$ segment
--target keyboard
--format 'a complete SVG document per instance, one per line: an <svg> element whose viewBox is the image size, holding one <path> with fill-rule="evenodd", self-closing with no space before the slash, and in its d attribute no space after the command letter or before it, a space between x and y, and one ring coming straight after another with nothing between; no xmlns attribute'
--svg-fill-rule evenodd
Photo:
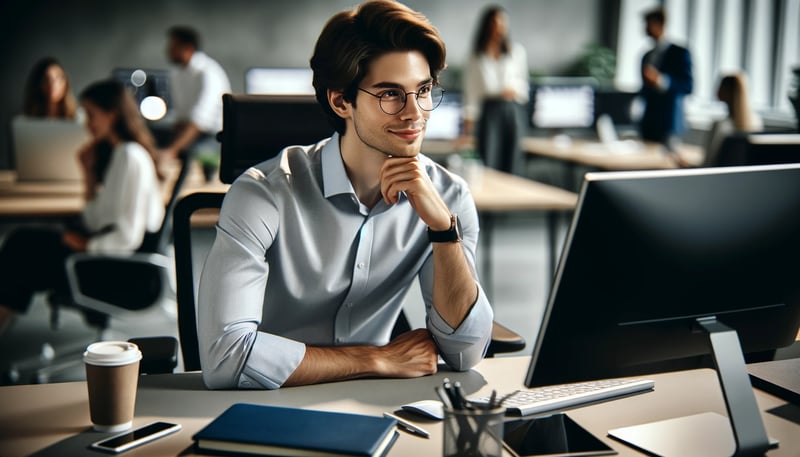
<svg viewBox="0 0 800 457"><path fill-rule="evenodd" d="M515 391L508 396L504 402L508 414L514 414L523 416L559 410L564 408L577 406L653 389L655 381L644 379L610 379L587 382L548 386ZM472 403L485 404L489 403L489 396L470 399ZM498 394L496 398L501 399L503 395Z"/></svg>

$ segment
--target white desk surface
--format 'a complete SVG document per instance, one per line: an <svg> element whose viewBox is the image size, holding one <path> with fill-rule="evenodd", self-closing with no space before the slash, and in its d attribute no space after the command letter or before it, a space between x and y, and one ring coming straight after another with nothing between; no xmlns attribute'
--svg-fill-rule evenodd
<svg viewBox="0 0 800 457"><path fill-rule="evenodd" d="M433 376L411 379L382 379L360 380L266 391L209 391L204 388L199 373L146 376L140 378L134 426L158 420L179 422L184 428L178 433L128 452L125 456L192 455L192 435L234 402L244 402L380 415L384 411L394 411L403 403L436 397L433 390L445 377L462 382L468 394L490 392L493 387L503 392L521 388L529 357L504 357L484 360L474 369L466 373L440 372ZM85 381L55 384L0 387L0 455L7 457L30 455L100 455L86 449L88 444L108 435L91 431ZM653 376L655 391L566 411L568 415L619 452L620 456L642 455L632 448L605 436L609 429L708 411L726 414L715 372L709 370L695 370ZM774 409L799 416L800 408L757 390L756 396L769 435L780 440L780 447L769 452L769 456L797 456L800 449L800 425L767 411ZM432 433L431 439L424 439L402 431L389 456L441 456L441 423L422 420L414 421Z"/></svg>

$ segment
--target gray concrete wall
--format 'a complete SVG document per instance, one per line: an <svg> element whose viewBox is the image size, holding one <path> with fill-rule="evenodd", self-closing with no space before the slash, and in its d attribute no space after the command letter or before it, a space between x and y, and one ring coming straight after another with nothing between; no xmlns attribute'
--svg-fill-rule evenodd
<svg viewBox="0 0 800 457"><path fill-rule="evenodd" d="M244 72L251 66L299 67L306 66L320 29L331 15L356 3L351 0L171 0L167 1L145 0L0 0L0 42L3 67L0 75L0 168L7 168L10 142L8 127L11 117L21 110L25 78L34 62L45 55L55 56L65 66L76 94L89 83L108 76L114 67L169 68L164 53L166 28L177 23L194 26L201 33L205 51L220 62L227 71L234 91L244 91ZM527 48L530 68L535 73L556 74L578 57L584 45L600 41L602 2L579 0L496 0L511 12L511 36ZM487 1L469 0L406 0L409 6L424 13L438 27L448 46L448 63L451 68L459 68L467 57L478 15Z"/></svg>

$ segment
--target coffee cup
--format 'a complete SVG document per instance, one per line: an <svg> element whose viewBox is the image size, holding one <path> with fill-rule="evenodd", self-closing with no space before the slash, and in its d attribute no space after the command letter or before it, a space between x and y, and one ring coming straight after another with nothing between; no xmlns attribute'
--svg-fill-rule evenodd
<svg viewBox="0 0 800 457"><path fill-rule="evenodd" d="M132 427L139 371L139 366L142 355L137 345L129 342L121 341L103 341L89 345L84 354L91 421L95 430L105 432L116 432L128 430Z"/></svg>

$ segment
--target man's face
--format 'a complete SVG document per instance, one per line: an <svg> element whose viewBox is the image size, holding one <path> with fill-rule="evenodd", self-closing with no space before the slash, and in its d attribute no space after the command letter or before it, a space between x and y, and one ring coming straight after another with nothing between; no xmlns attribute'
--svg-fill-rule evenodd
<svg viewBox="0 0 800 457"><path fill-rule="evenodd" d="M180 44L176 39L170 38L167 43L166 52L168 58L171 63L182 66L186 64L184 56L185 52L185 45Z"/></svg>
<svg viewBox="0 0 800 457"><path fill-rule="evenodd" d="M645 31L647 35L657 41L663 35L664 27L663 23L656 20L647 20L646 22Z"/></svg>
<svg viewBox="0 0 800 457"><path fill-rule="evenodd" d="M421 109L414 94L408 94L404 108L396 114L386 114L382 109L378 98L360 90L356 92L357 101L356 106L352 108L347 134L355 134L363 146L395 157L414 157L419 153L430 112ZM385 93L416 92L429 86L432 82L428 60L419 51L399 51L386 54L372 61L366 76L358 87L379 96Z"/></svg>

